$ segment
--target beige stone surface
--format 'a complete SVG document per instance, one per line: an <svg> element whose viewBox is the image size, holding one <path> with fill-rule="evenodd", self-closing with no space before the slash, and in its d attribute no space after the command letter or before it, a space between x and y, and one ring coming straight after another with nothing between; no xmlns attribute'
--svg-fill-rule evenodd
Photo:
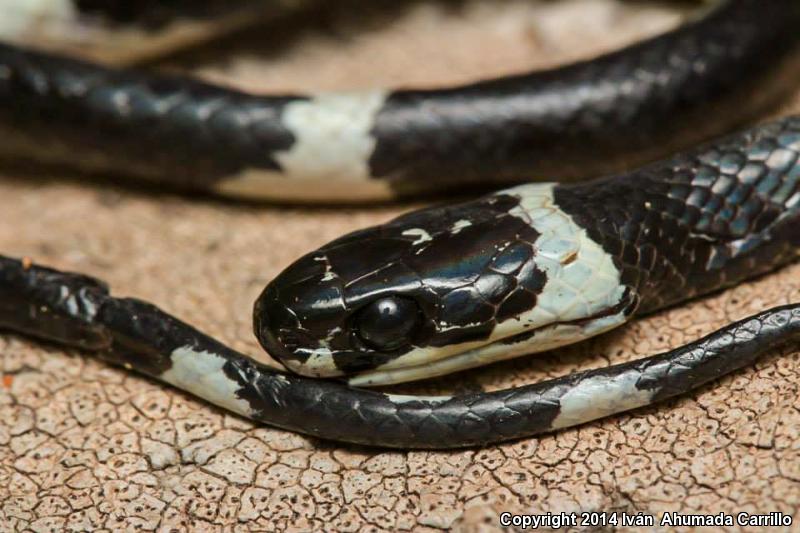
<svg viewBox="0 0 800 533"><path fill-rule="evenodd" d="M755 366L677 400L552 435L488 448L454 452L390 452L328 443L253 424L165 386L73 352L42 346L14 336L0 336L0 530L60 531L65 529L254 530L435 530L453 527L469 531L496 531L499 512L626 511L630 513L776 511L800 515L800 352L793 346L765 358ZM53 172L48 175L3 174L0 183L0 251L62 268L87 272L109 281L117 294L147 298L246 353L260 353L250 329L250 307L263 285L293 258L349 230L380 222L413 206L329 209L236 204L208 198L188 198L100 183L73 182ZM503 2L413 3L402 7L334 9L319 20L263 31L175 60L215 79L260 91L447 83L562 62L611 48L675 24L678 14L661 4L607 0L518 1ZM586 368L621 362L680 345L733 320L775 305L800 300L800 264L713 297L658 314L581 345L538 357L524 358L403 390L418 392L506 387ZM800 108L800 94L784 111Z"/></svg>

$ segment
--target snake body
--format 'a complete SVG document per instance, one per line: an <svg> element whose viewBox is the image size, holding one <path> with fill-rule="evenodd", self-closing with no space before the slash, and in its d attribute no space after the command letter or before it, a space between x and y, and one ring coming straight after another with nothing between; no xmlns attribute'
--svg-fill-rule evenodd
<svg viewBox="0 0 800 533"><path fill-rule="evenodd" d="M264 96L250 94L185 78L109 68L31 50L0 45L0 129L5 139L1 153L106 173L121 174L179 187L247 197L354 202L477 183L528 182L534 175L556 180L597 175L662 156L723 132L757 114L794 84L799 72L800 6L795 0L729 0L685 26L605 55L551 70L519 74L457 87L433 90L374 90L335 94Z"/></svg>
<svg viewBox="0 0 800 533"><path fill-rule="evenodd" d="M414 374L423 355L431 366L452 359L466 366L569 342L612 328L632 316L740 282L795 259L800 246L800 117L789 117L626 174L574 185L522 185L456 206L429 208L341 238L299 260L269 284L255 306L255 330L267 350L294 370L317 376L353 373L392 380L406 369ZM282 374L261 366L145 302L111 297L103 283L83 275L60 272L3 257L0 261L0 327L95 352L102 358L155 377L232 411L272 425L330 439L393 447L448 448L501 441L570 426L681 394L743 366L782 343L800 339L800 305L783 306L733 324L694 343L660 355L509 390L452 397L401 396L354 388L337 381ZM399 314L373 316L370 309L394 301ZM365 334L384 319L390 322L374 336ZM457 258L440 254L450 248L460 250Z"/></svg>
<svg viewBox="0 0 800 533"><path fill-rule="evenodd" d="M343 237L297 260L267 286L254 307L254 332L266 350L299 376L269 370L144 301L113 297L102 281L0 255L0 328L92 352L106 360L157 378L241 415L279 427L327 439L392 447L448 448L496 442L570 426L676 396L748 364L780 344L800 339L800 304L779 307L728 326L692 344L645 359L513 389L451 397L404 396L356 388L432 376L576 342L619 326L634 316L652 312L768 272L797 258L800 242L800 117L788 117L629 171L581 183L524 183L463 204L424 209ZM0 127L4 154L104 172L115 171L167 185L246 196L289 198L321 192L327 200L367 199L473 182L529 181L531 174L563 178L600 173L691 144L749 118L791 85L798 72L800 3L792 0L732 0L681 28L601 57L549 71L517 75L450 89L305 96L256 96L187 79L103 67L38 51L0 44Z"/></svg>

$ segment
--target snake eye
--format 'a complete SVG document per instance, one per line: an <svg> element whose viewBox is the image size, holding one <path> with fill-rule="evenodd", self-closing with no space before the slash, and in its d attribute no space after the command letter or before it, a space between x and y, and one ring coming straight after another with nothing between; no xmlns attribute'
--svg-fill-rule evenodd
<svg viewBox="0 0 800 533"><path fill-rule="evenodd" d="M389 296L375 301L366 306L358 313L355 323L355 331L364 343L377 350L387 351L401 347L409 342L408 336L419 322L420 312L418 305L411 299L401 297Z"/></svg>

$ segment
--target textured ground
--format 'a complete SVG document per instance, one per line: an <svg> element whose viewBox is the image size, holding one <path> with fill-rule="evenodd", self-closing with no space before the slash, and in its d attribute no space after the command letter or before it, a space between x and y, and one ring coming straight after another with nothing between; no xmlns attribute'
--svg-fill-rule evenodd
<svg viewBox="0 0 800 533"><path fill-rule="evenodd" d="M497 529L500 511L529 512L595 510L715 512L798 512L800 508L800 353L789 349L683 399L553 435L485 449L450 453L384 452L330 444L252 424L183 394L77 354L42 347L13 336L1 336L0 349L0 530L127 529L260 529L421 530L454 527L472 531ZM84 271L109 280L117 293L149 299L245 352L260 353L250 330L250 307L262 286L293 258L344 232L388 218L411 206L339 210L279 208L167 196L104 185L69 182L56 175L36 178L5 175L0 180L0 251L67 269ZM259 91L315 87L338 89L367 85L431 85L561 62L612 47L669 26L677 20L675 12L646 3L605 0L468 2L458 7L424 4L357 17L333 14L303 30L291 25L227 42L224 48L177 59L211 77ZM687 342L729 321L781 303L800 300L800 264L736 289L635 323L582 346L541 357L526 358L413 389L500 387L635 358ZM800 108L800 94L783 112Z"/></svg>

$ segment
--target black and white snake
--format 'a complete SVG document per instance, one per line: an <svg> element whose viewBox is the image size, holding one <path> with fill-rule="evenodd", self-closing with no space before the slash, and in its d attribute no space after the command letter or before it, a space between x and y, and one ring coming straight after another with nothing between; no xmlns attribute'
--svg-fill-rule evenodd
<svg viewBox="0 0 800 533"><path fill-rule="evenodd" d="M800 247L800 117L788 117L629 171L581 183L524 183L463 204L421 209L379 226L348 234L297 260L267 286L255 305L254 331L266 350L299 376L269 370L144 301L111 297L102 281L0 256L0 327L90 351L106 360L152 376L240 414L275 426L329 439L383 446L444 448L496 442L578 424L678 395L745 365L781 343L800 339L800 304L777 308L728 326L690 345L648 358L513 389L451 397L402 396L358 388L428 377L568 344L605 332L636 316L739 283L794 260ZM763 109L798 78L800 2L731 0L702 18L672 32L581 64L445 90L343 95L257 97L189 80L118 71L7 45L0 47L0 121L4 152L92 170L115 171L163 183L241 195L294 199L323 182L342 199L371 198L480 180L521 181L532 174L564 178L605 172L627 161L664 153L727 129Z"/></svg>

